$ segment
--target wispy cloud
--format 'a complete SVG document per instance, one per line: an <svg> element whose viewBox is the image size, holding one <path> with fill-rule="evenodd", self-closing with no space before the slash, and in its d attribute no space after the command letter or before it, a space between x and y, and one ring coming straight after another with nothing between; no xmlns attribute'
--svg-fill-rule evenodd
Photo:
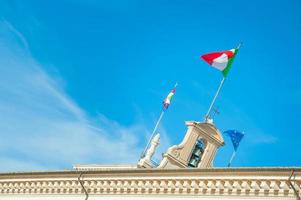
<svg viewBox="0 0 301 200"><path fill-rule="evenodd" d="M136 163L144 144L141 144L141 138L145 138L150 132L145 125L140 123L136 123L129 126L124 126L117 122L109 119L103 115L99 114L95 119L91 117L72 100L54 78L45 72L42 67L31 55L28 49L28 43L23 35L15 28L10 23L1 21L0 24L0 33L2 37L0 39L0 95L0 171L67 168L76 163ZM167 136L163 133L165 140L161 146L165 148L169 145Z"/></svg>
<svg viewBox="0 0 301 200"><path fill-rule="evenodd" d="M254 131L256 132L252 132L250 135L246 135L246 139L250 144L251 145L269 144L273 144L277 142L278 138L272 135L273 134L267 134L262 132Z"/></svg>
<svg viewBox="0 0 301 200"><path fill-rule="evenodd" d="M27 51L28 51L28 47L29 47L28 43L25 37L16 29L15 28L13 25L8 22L4 20L0 23L3 23L0 25L4 28L5 26L10 32L14 34L15 37L16 35L16 39L18 39L21 43L25 49Z"/></svg>

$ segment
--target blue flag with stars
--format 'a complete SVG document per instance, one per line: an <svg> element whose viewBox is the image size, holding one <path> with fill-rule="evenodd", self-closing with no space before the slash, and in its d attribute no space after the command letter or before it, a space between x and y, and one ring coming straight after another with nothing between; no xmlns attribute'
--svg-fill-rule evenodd
<svg viewBox="0 0 301 200"><path fill-rule="evenodd" d="M244 134L236 130L228 130L223 132L228 135L231 139L233 146L235 150L236 151L238 147L240 142L242 139L244 135Z"/></svg>

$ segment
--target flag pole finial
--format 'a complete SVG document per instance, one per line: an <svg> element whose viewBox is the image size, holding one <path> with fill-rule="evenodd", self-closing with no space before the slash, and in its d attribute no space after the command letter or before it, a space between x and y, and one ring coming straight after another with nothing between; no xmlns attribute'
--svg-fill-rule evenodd
<svg viewBox="0 0 301 200"><path fill-rule="evenodd" d="M225 79L225 77L223 77L223 78L214 97L205 116L205 122L207 122L209 118L210 114L210 113L215 102L217 98L224 83Z"/></svg>

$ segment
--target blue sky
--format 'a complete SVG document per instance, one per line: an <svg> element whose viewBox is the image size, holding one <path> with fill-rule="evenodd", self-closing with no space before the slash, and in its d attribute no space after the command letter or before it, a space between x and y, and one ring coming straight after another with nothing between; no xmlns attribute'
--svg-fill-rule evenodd
<svg viewBox="0 0 301 200"><path fill-rule="evenodd" d="M301 119L301 86L300 75L301 15L300 11L301 2L297 0L279 1L210 1L197 0L185 1L167 1L119 0L105 1L87 0L33 1L3 0L0 4L0 171L50 169L66 169L77 163L136 163L139 156L161 111L161 102L176 82L180 85L169 109L164 118L159 131L163 137L155 159L171 145L180 143L186 131L185 120L202 120L207 110L222 77L220 72L210 67L198 57L204 53L235 48L240 41L244 43L234 63L216 104L221 112L215 118L215 124L222 131L233 129L244 131L245 135L232 166L301 166L301 158L298 149L301 140L299 123ZM220 149L215 160L215 166L221 167L226 166L233 150L230 140L225 137L226 145Z"/></svg>

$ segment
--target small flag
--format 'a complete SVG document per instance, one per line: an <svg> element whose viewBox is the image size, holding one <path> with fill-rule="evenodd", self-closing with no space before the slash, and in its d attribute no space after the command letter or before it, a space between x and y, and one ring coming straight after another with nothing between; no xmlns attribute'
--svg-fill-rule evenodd
<svg viewBox="0 0 301 200"><path fill-rule="evenodd" d="M228 130L223 133L227 134L230 137L235 151L236 151L238 147L240 142L242 139L244 135L244 134L236 130Z"/></svg>
<svg viewBox="0 0 301 200"><path fill-rule="evenodd" d="M164 100L163 103L163 108L164 110L168 109L168 108L175 93L176 89L176 84L175 86L167 96Z"/></svg>
<svg viewBox="0 0 301 200"><path fill-rule="evenodd" d="M239 47L238 48L225 51L218 52L214 52L202 55L201 58L207 62L208 64L217 69L221 71L222 71L223 76L226 77L230 69L236 54L237 54Z"/></svg>

